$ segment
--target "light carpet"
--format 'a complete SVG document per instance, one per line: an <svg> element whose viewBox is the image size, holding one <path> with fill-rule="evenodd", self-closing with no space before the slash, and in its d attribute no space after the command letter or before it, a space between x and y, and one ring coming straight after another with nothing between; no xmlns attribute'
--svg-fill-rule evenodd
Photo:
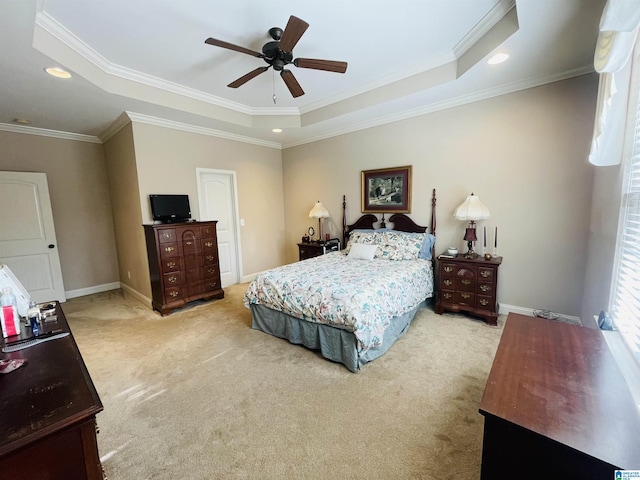
<svg viewBox="0 0 640 480"><path fill-rule="evenodd" d="M430 307L420 310L407 333L383 356L364 366L358 374L350 373L343 365L324 360L318 353L252 329L250 312L241 303L247 283L225 288L225 299L209 302L196 302L163 318L120 290L71 299L62 306L105 409L98 415L100 455L109 480L182 479L479 479L481 459L483 419L477 410L506 318L499 316L498 327L492 327L479 320L457 314L436 315Z"/></svg>

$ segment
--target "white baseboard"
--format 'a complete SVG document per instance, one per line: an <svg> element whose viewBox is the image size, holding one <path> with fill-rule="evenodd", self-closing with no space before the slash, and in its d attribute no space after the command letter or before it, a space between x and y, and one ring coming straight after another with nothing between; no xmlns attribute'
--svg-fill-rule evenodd
<svg viewBox="0 0 640 480"><path fill-rule="evenodd" d="M74 290L66 291L65 292L66 299L89 295L91 294L100 293L121 288L120 282L113 282L106 284Z"/></svg>
<svg viewBox="0 0 640 480"><path fill-rule="evenodd" d="M535 316L533 312L540 309L535 309L529 308L500 303L499 306L499 314L507 315L509 313L515 313L530 316ZM582 323L579 317L575 316L558 313L561 317L563 317L581 324Z"/></svg>
<svg viewBox="0 0 640 480"><path fill-rule="evenodd" d="M152 309L152 300L131 287L125 284L121 284L121 287L124 292L132 296L142 303L148 307Z"/></svg>

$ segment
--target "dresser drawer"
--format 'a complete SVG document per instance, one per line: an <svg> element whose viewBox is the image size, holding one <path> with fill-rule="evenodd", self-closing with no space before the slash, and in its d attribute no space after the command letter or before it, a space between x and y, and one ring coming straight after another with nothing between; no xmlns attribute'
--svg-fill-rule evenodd
<svg viewBox="0 0 640 480"><path fill-rule="evenodd" d="M166 303L169 303L184 299L184 292L182 287L177 286L175 287L169 287L164 290Z"/></svg>
<svg viewBox="0 0 640 480"><path fill-rule="evenodd" d="M215 254L217 258L218 251L217 248L217 243L212 239L203 239L202 242L202 251L205 256L208 255Z"/></svg>
<svg viewBox="0 0 640 480"><path fill-rule="evenodd" d="M212 251L202 255L204 265L210 265L217 264L218 260L217 251Z"/></svg>
<svg viewBox="0 0 640 480"><path fill-rule="evenodd" d="M495 308L495 304L496 302L494 298L490 296L486 296L478 295L477 298L477 308L481 309L490 310L494 310Z"/></svg>
<svg viewBox="0 0 640 480"><path fill-rule="evenodd" d="M206 279L204 283L205 291L205 292L209 292L219 290L221 287L221 283L218 275L214 276L214 277Z"/></svg>
<svg viewBox="0 0 640 480"><path fill-rule="evenodd" d="M215 238L216 236L216 226L214 225L208 225L206 226L201 226L200 229L200 234L201 238Z"/></svg>
<svg viewBox="0 0 640 480"><path fill-rule="evenodd" d="M202 266L203 264L203 257L200 255L187 255L189 256L184 256L184 261L185 269Z"/></svg>
<svg viewBox="0 0 640 480"><path fill-rule="evenodd" d="M168 273L163 275L163 285L166 287L181 285L184 283L184 280L182 271L175 271L177 272Z"/></svg>
<svg viewBox="0 0 640 480"><path fill-rule="evenodd" d="M441 274L444 276L455 276L455 273L457 269L457 265L453 263L449 263L445 261L441 262Z"/></svg>
<svg viewBox="0 0 640 480"><path fill-rule="evenodd" d="M159 249L160 253L160 257L163 259L171 258L179 256L178 244L175 242L170 243L162 244Z"/></svg>
<svg viewBox="0 0 640 480"><path fill-rule="evenodd" d="M183 250L183 255L191 255L198 254L202 251L200 240L195 238L188 238L183 240L182 244Z"/></svg>
<svg viewBox="0 0 640 480"><path fill-rule="evenodd" d="M462 305L466 306L475 307L475 294L471 292L460 291L456 291L454 297L454 303L458 305Z"/></svg>
<svg viewBox="0 0 640 480"><path fill-rule="evenodd" d="M162 260L161 265L162 273L164 274L168 273L182 270L182 261L180 257L171 257Z"/></svg>
<svg viewBox="0 0 640 480"><path fill-rule="evenodd" d="M158 231L158 242L161 244L173 242L177 242L176 232L177 231L173 228L169 229L163 229Z"/></svg>
<svg viewBox="0 0 640 480"><path fill-rule="evenodd" d="M496 275L495 273L495 269L490 267L479 267L478 270L478 276L479 280L492 280L494 279Z"/></svg>
<svg viewBox="0 0 640 480"><path fill-rule="evenodd" d="M489 296L493 296L495 291L495 288L493 283L487 282L478 282L478 288L477 293L482 295Z"/></svg>
<svg viewBox="0 0 640 480"><path fill-rule="evenodd" d="M217 264L210 264L203 267L204 274L204 278L207 279L213 278L215 276L219 276L219 268Z"/></svg>

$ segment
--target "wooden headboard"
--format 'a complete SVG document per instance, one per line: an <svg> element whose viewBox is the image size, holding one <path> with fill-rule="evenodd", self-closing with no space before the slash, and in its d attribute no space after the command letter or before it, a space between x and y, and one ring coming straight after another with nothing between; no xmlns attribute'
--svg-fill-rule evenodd
<svg viewBox="0 0 640 480"><path fill-rule="evenodd" d="M421 226L416 224L411 218L404 214L393 214L387 221L393 224L393 229L399 231L420 233L429 232L435 236L436 228L436 190L433 188L431 203L431 222L430 227ZM374 224L379 221L376 216L372 214L366 214L362 216L354 223L348 225L346 219L346 196L343 196L343 249L346 245L350 234L353 230L360 229L375 229ZM383 212L380 222L379 228L387 228Z"/></svg>

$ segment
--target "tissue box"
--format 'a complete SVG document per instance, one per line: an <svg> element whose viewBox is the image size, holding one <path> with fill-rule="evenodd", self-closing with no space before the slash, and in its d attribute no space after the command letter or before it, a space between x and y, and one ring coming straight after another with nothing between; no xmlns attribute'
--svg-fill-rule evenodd
<svg viewBox="0 0 640 480"><path fill-rule="evenodd" d="M16 296L18 314L23 317L27 317L27 312L31 298L30 295L24 287L15 276L8 266L4 264L0 264L0 295L2 289L6 287L12 287L12 293Z"/></svg>

